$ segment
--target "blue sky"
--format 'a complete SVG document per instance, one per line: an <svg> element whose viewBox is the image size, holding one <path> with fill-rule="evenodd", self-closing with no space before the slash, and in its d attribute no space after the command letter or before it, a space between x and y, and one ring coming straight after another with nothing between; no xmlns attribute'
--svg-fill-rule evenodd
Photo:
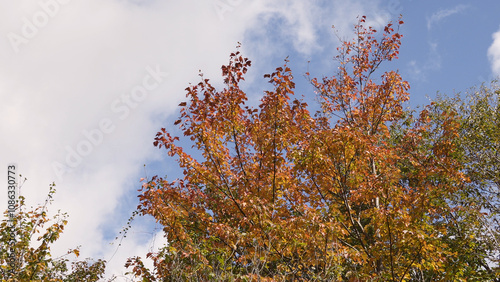
<svg viewBox="0 0 500 282"><path fill-rule="evenodd" d="M462 92L471 86L490 81L499 74L498 66L495 72L492 68L492 61L493 57L489 57L488 50L492 45L493 41L492 35L499 30L499 21L497 17L500 7L498 2L492 1L429 1L424 5L420 5L415 1L410 1L407 8L403 12L406 24L402 30L405 36L401 53L400 68L402 73L410 83L412 87L412 99L419 103L425 103L419 98L424 95L434 96L437 91L448 94L456 92ZM491 55L495 54L498 61L498 45Z"/></svg>
<svg viewBox="0 0 500 282"><path fill-rule="evenodd" d="M390 20L396 21L400 13L406 23L400 28L404 37L399 59L384 66L388 69L397 69L410 84L411 106L426 104L438 92L452 95L484 82L489 82L500 74L500 4L496 1L427 1L405 0L374 1L226 0L66 0L14 1L0 0L0 163L5 169L9 162L17 162L21 174L29 179L20 190L31 206L43 202L50 183L55 182L58 191L51 211L61 210L69 213L69 225L53 250L55 255L64 253L68 248L81 245L82 257L110 259L109 271L126 281L122 266L126 258L133 255L142 255L164 243L156 225L149 219L138 220L120 248L110 244L128 219L135 207L140 178L157 174L176 178L179 174L174 161L152 146L155 133L162 127L178 132L172 125L178 114L177 104L184 99L189 82L198 83L198 70L220 87L220 66L226 63L238 42L242 42L242 52L254 62L244 85L254 104L268 86L262 76L273 71L288 56L297 85L297 94L313 100L313 90L302 75L308 71L318 77L334 75L336 67L333 58L339 43L332 26L339 37L349 39L357 16L366 15L369 24L379 29ZM6 209L6 193L0 193L0 209Z"/></svg>

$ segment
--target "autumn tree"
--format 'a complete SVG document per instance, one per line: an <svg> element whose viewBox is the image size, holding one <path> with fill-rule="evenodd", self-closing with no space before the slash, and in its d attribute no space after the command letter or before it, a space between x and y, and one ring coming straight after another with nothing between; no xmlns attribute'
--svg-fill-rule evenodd
<svg viewBox="0 0 500 282"><path fill-rule="evenodd" d="M390 22L381 33L366 25L362 16L354 29L355 39L341 43L337 54L338 70L332 77L309 78L321 105L321 110L311 115L305 102L292 98L295 86L292 73L287 64L266 76L274 90L265 91L258 108L246 106L247 94L239 87L251 63L238 52L231 54L229 64L222 67L225 89L217 91L207 78L186 88L188 101L180 104L181 118L175 122L184 134L183 143L191 142L192 149L180 147L180 137L173 136L164 128L157 134L154 144L176 158L184 177L171 180L156 176L144 183L138 208L141 213L151 215L163 225L169 244L159 252L147 254L154 263L154 269L145 268L142 258L131 258L127 264L135 275L149 281L194 280L283 280L416 281L430 277L437 280L451 280L463 278L464 272L448 270L458 254L450 249L445 238L450 224L447 220L457 207L451 201L468 181L456 156L459 123L455 111L442 111L440 124L433 122L432 108L427 107L415 116L404 110L404 102L409 99L409 86L396 71L380 71L381 64L397 58L402 36L398 31L401 21L395 27Z"/></svg>
<svg viewBox="0 0 500 282"><path fill-rule="evenodd" d="M51 257L51 246L61 235L67 222L67 214L58 212L53 218L48 218L48 206L51 204L56 185L52 184L45 204L32 209L26 209L24 196L20 196L16 211L12 217L5 217L0 224L0 276L2 281L97 281L103 277L105 269L105 261L88 259L81 261L75 261L70 264L67 256L72 255L80 256L78 248L68 250L67 254L60 257Z"/></svg>

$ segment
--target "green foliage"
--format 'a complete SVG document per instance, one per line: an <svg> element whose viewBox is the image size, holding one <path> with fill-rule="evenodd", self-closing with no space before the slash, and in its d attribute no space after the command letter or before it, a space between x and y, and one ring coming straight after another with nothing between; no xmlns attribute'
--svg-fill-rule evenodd
<svg viewBox="0 0 500 282"><path fill-rule="evenodd" d="M103 277L105 269L105 261L99 260L95 262L89 260L73 262L69 272L68 265L69 260L67 256L73 254L79 256L79 249L70 249L63 257L53 258L50 251L51 246L61 235L67 222L67 214L59 212L52 218L48 218L48 205L52 202L52 198L55 192L55 185L51 184L47 200L43 206L39 206L33 209L27 209L25 205L25 198L20 196L15 215L12 219L7 217L0 223L0 276L3 281L97 281Z"/></svg>
<svg viewBox="0 0 500 282"><path fill-rule="evenodd" d="M66 282L90 281L97 281L102 278L105 271L106 262L100 259L96 261L89 259L82 261L77 261L72 264L72 271L62 280ZM112 281L111 279L107 281Z"/></svg>
<svg viewBox="0 0 500 282"><path fill-rule="evenodd" d="M455 141L458 149L456 157L463 165L464 172L470 180L466 186L456 194L453 203L455 210L447 219L449 221L446 239L450 247L456 253L454 265L464 265L460 272L471 281L482 281L494 279L500 280L500 223L500 99L500 89L497 81L493 81L489 86L484 84L472 88L465 93L464 97L457 95L453 97L440 96L432 103L433 111L433 119L437 125L441 122L441 117L444 112L455 112L460 122L460 126L457 133L460 137Z"/></svg>

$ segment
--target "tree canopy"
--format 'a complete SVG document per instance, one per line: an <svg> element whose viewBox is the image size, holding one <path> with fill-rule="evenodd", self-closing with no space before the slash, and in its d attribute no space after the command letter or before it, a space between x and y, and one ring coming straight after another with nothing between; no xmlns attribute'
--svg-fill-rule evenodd
<svg viewBox="0 0 500 282"><path fill-rule="evenodd" d="M156 176L143 185L139 210L153 217L162 224L169 243L161 252L148 254L155 264L153 271L145 268L140 258L131 258L128 264L138 276L150 280L235 280L287 280L410 281L488 279L498 276L498 264L492 264L494 257L482 239L468 240L484 232L486 218L478 205L464 204L462 195L474 180L463 160L464 146L460 132L464 124L456 109L430 104L417 114L403 108L409 97L409 85L397 71L382 71L380 65L397 58L402 36L399 31L400 20L395 26L390 22L381 33L366 25L362 16L354 29L356 36L352 41L344 41L338 49L338 70L332 77L309 78L321 105L321 110L311 114L306 103L294 97L295 86L291 69L286 65L265 76L274 89L265 92L258 107L246 106L247 95L239 86L252 62L237 52L231 54L229 64L222 67L225 88L217 91L207 78L186 89L188 101L180 104L181 116L173 125L179 125L184 137L172 136L165 127L157 134L154 144L176 159L185 176L172 180ZM191 149L181 147L187 141L193 144ZM483 253L474 253L479 244Z"/></svg>
<svg viewBox="0 0 500 282"><path fill-rule="evenodd" d="M58 212L52 219L48 217L48 207L52 201L52 197L55 192L55 185L51 184L45 204L31 209L26 209L24 196L19 196L19 201L15 212L12 217L5 217L0 224L0 273L1 281L52 281L56 282L97 281L104 276L106 261L88 259L81 261L73 261L70 265L68 256L73 255L79 256L79 248L69 249L66 255L54 258L51 254L51 247L54 242L59 239L67 222L67 214Z"/></svg>

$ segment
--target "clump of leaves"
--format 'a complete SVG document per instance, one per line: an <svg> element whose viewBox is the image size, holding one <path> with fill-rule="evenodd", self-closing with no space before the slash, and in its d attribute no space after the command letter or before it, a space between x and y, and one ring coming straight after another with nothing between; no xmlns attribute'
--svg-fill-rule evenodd
<svg viewBox="0 0 500 282"><path fill-rule="evenodd" d="M105 261L99 260L95 262L89 259L72 263L71 272L68 268L69 261L68 256L73 255L79 256L79 248L71 249L62 257L52 258L50 250L51 246L61 235L67 222L67 214L58 212L52 219L48 217L48 205L52 202L52 198L55 192L55 184L51 184L45 204L32 209L27 209L25 205L25 196L19 196L19 201L13 217L7 217L0 223L0 275L3 281L97 281L103 277L105 270Z"/></svg>
<svg viewBox="0 0 500 282"><path fill-rule="evenodd" d="M500 185L500 88L497 81L492 81L490 85L483 84L470 89L463 95L458 94L452 98L440 94L432 104L432 111L433 119L438 123L443 112L452 111L456 113L459 118L460 126L456 133L460 136L456 143L458 149L456 157L464 166L463 171L471 181L457 194L453 200L456 209L447 220L451 223L447 236L449 246L458 254L454 260L467 266L462 270L468 278L482 281L496 278L500 282L500 246L500 193L499 189ZM464 207L469 208L464 212Z"/></svg>

